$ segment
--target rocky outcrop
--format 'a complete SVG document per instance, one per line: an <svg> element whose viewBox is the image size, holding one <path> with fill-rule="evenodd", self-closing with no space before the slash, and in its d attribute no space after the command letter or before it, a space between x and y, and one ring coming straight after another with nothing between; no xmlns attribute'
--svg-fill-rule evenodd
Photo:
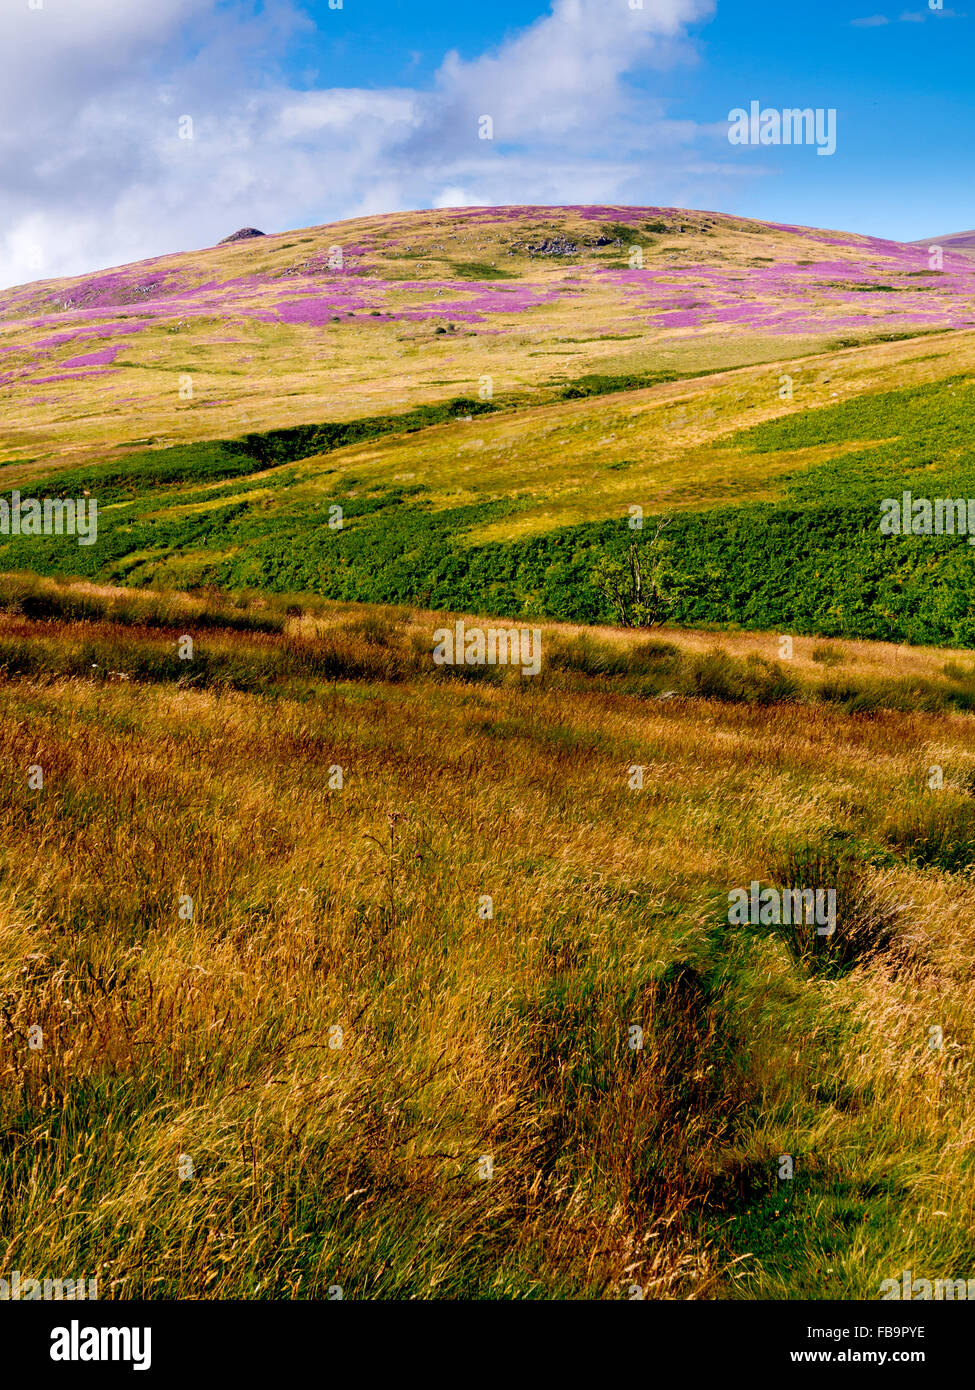
<svg viewBox="0 0 975 1390"><path fill-rule="evenodd" d="M262 237L266 234L254 227L249 227L240 229L233 234L221 240L217 245L222 245L258 237Z"/></svg>

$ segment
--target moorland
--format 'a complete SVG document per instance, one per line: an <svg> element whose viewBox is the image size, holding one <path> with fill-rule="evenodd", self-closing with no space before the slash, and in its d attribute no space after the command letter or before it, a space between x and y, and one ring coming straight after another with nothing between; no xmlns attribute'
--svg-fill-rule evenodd
<svg viewBox="0 0 975 1390"><path fill-rule="evenodd" d="M882 499L972 494L975 264L961 253L679 209L481 208L404 214L268 236L0 293L0 459L5 493L98 500L97 544L65 536L0 536L0 874L0 1264L32 1274L94 1275L109 1296L580 1298L875 1298L890 1277L968 1278L975 1263L972 1229L975 762L972 553L964 535L883 535ZM453 619L541 629L540 671L434 664L434 632ZM836 891L837 933L728 921L729 893L756 883Z"/></svg>

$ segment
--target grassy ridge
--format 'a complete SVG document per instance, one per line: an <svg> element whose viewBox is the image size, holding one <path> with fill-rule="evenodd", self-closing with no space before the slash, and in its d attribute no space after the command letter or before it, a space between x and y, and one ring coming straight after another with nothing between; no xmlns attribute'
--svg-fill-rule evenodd
<svg viewBox="0 0 975 1390"><path fill-rule="evenodd" d="M409 433L464 415L486 414L496 408L490 403L459 397L444 403L418 407L402 414L368 417L346 422L330 422L250 433L237 439L170 446L162 450L142 450L125 454L122 460L59 472L49 480L47 496L76 497L88 488L103 504L141 497L180 484L201 484L247 476L283 462L287 463L388 434Z"/></svg>
<svg viewBox="0 0 975 1390"><path fill-rule="evenodd" d="M471 685L506 686L521 679L503 666L437 667L431 661L434 631L448 619L399 607L366 609L288 596L189 596L58 583L27 576L0 576L0 673L5 677L84 678L98 685L123 680L303 697L314 693L322 680L461 681ZM639 632L611 634L542 626L540 671L530 684L537 690L659 698L681 697L768 706L785 703L826 704L853 714L884 710L964 713L975 709L975 665L955 658L924 663L908 672L863 662L832 644L814 644L807 660L773 658L766 650L733 650L714 635L668 633L648 639ZM180 642L189 636L195 644L191 660L180 655Z"/></svg>

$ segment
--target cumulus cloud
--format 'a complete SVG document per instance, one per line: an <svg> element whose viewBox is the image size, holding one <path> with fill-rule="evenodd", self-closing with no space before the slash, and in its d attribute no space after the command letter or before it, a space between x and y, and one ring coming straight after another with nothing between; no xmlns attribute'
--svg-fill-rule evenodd
<svg viewBox="0 0 975 1390"><path fill-rule="evenodd" d="M621 79L627 72L651 64L670 66L679 56L688 57L689 50L683 39L686 26L709 15L712 6L704 0L649 0L637 10L619 0L556 0L552 11L495 52L465 63L454 52L447 55L437 77L445 108L437 111L435 121L452 112L470 116L476 107L494 116L498 138L520 140L528 134L557 140L581 132L598 132L600 122L617 117L623 98Z"/></svg>
<svg viewBox="0 0 975 1390"><path fill-rule="evenodd" d="M429 88L298 90L284 78L289 46L297 34L307 41L315 26L294 0L258 5L255 0L155 0L150 4L119 5L118 0L44 0L40 10L6 6L0 12L0 39L10 80L0 91L0 178L5 190L5 218L0 234L0 285L51 277L214 242L243 223L274 230L399 208L516 202L693 201L743 177L737 166L695 156L694 144L714 139L708 129L669 118L662 88L669 70L696 59L689 27L709 17L713 0L604 0L555 0L546 14L490 51L469 60L448 52Z"/></svg>

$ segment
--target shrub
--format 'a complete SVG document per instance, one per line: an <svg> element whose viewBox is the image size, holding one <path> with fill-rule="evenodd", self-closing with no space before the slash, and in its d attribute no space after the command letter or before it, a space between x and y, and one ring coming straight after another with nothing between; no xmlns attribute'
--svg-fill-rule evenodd
<svg viewBox="0 0 975 1390"><path fill-rule="evenodd" d="M777 663L772 663L756 655L747 656L742 677L742 690L745 699L764 705L791 701L798 698L800 686L797 680Z"/></svg>
<svg viewBox="0 0 975 1390"><path fill-rule="evenodd" d="M631 668L631 656L627 649L587 634L578 634L566 640L557 636L549 638L546 644L546 662L553 670L576 671L591 676L627 673Z"/></svg>
<svg viewBox="0 0 975 1390"><path fill-rule="evenodd" d="M693 657L686 672L686 680L689 687L688 692L703 698L737 702L746 698L740 665L723 650L715 648Z"/></svg>

